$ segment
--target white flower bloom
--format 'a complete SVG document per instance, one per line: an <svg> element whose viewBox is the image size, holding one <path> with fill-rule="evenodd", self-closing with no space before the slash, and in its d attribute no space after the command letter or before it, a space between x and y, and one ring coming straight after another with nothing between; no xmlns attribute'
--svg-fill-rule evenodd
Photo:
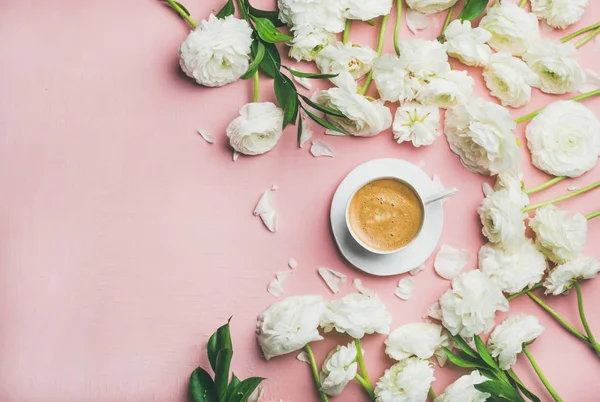
<svg viewBox="0 0 600 402"><path fill-rule="evenodd" d="M396 102L400 101L402 103L408 101L414 100L421 85L420 80L408 71L405 64L400 58L393 54L384 54L377 59L373 69L373 78L381 98L385 101Z"/></svg>
<svg viewBox="0 0 600 402"><path fill-rule="evenodd" d="M492 53L490 47L485 43L492 38L492 34L481 27L471 28L471 21L461 21L457 19L449 24L444 33L446 39L444 46L449 56L453 57L461 61L464 65L479 67L487 64Z"/></svg>
<svg viewBox="0 0 600 402"><path fill-rule="evenodd" d="M531 43L539 37L539 31L538 22L536 16L526 11L515 3L504 1L499 5L488 8L487 13L482 19L479 26L492 34L492 39L487 42L495 51L505 51L515 56L520 56L527 50Z"/></svg>
<svg viewBox="0 0 600 402"><path fill-rule="evenodd" d="M530 287L541 281L547 267L546 259L531 240L527 239L520 247L511 251L505 249L501 243L489 243L483 246L479 252L479 269L497 284L506 293L513 294Z"/></svg>
<svg viewBox="0 0 600 402"><path fill-rule="evenodd" d="M400 52L400 59L403 63L405 67L412 75L425 82L434 77L445 77L451 70L447 55L443 45L436 40L412 39L400 40L398 44Z"/></svg>
<svg viewBox="0 0 600 402"><path fill-rule="evenodd" d="M586 73L575 58L576 50L575 46L571 42L563 43L551 39L546 38L534 41L523 55L523 59L534 72L539 75L540 83L540 91L551 94L563 94L569 92L579 91L586 84Z"/></svg>
<svg viewBox="0 0 600 402"><path fill-rule="evenodd" d="M199 23L196 29L191 32L182 44L179 50L180 60L180 65L185 74L196 80L198 84L211 87L219 87L236 81L247 71L250 61L249 57L252 40L252 29L246 21L230 16L220 19L211 14L208 20L204 20Z"/></svg>
<svg viewBox="0 0 600 402"><path fill-rule="evenodd" d="M504 52L500 52L492 55L489 60L489 64L484 68L483 75L486 85L491 92L491 95L501 100L503 106L519 107L523 106L529 102L531 98L531 86L535 87L539 86L539 77L521 59L514 57L508 53Z"/></svg>
<svg viewBox="0 0 600 402"><path fill-rule="evenodd" d="M477 98L468 103L459 105L447 111L445 121L445 133L451 150L460 157L463 165L468 169L474 172L487 175L497 174L507 170L514 170L518 168L520 153L516 138L512 132L517 126L507 109L491 102L484 102L481 98Z"/></svg>
<svg viewBox="0 0 600 402"><path fill-rule="evenodd" d="M392 0L340 0L344 18L355 20L367 21L390 13L392 5Z"/></svg>
<svg viewBox="0 0 600 402"><path fill-rule="evenodd" d="M329 353L323 364L322 381L321 391L330 396L336 396L341 394L346 385L353 379L357 373L357 351L356 346L353 342L345 346L338 345L332 350Z"/></svg>
<svg viewBox="0 0 600 402"><path fill-rule="evenodd" d="M453 70L447 73L445 77L437 77L433 78L419 89L417 96L418 101L426 105L432 105L444 108L449 108L468 101L472 94L474 86L474 81L472 77L468 75L466 71Z"/></svg>
<svg viewBox="0 0 600 402"><path fill-rule="evenodd" d="M563 29L579 21L584 13L589 0L531 0L531 7L532 11L539 19L544 19L551 27Z"/></svg>
<svg viewBox="0 0 600 402"><path fill-rule="evenodd" d="M508 170L498 174L496 182L494 187L494 191L498 191L502 189L506 189L510 192L515 194L513 196L521 196L521 204L523 207L529 204L529 197L524 191L523 174L518 170Z"/></svg>
<svg viewBox="0 0 600 402"><path fill-rule="evenodd" d="M535 316L523 314L509 316L499 325L495 328L488 341L487 347L491 355L498 358L499 367L504 370L507 370L516 363L517 355L522 352L523 344L532 342L544 332L544 327L539 324L539 320Z"/></svg>
<svg viewBox="0 0 600 402"><path fill-rule="evenodd" d="M536 243L538 247L546 257L557 264L561 264L574 259L582 254L587 240L587 219L583 215L578 213L571 216L565 211L553 205L549 205L538 209L534 218L530 220L529 225L536 234Z"/></svg>
<svg viewBox="0 0 600 402"><path fill-rule="evenodd" d="M523 198L520 193L504 188L502 188L487 195L483 200L477 211L480 217L482 225L482 234L488 238L491 243L500 243L506 248L511 251L519 248L525 240L525 226L524 219L526 216L522 211L524 206L522 202Z"/></svg>
<svg viewBox="0 0 600 402"><path fill-rule="evenodd" d="M332 33L338 33L344 31L344 19L342 16L342 11L339 0L330 0L326 1L314 0L278 0L279 18L282 22L295 27L303 27L310 26L320 28Z"/></svg>
<svg viewBox="0 0 600 402"><path fill-rule="evenodd" d="M358 80L368 73L373 66L377 54L374 50L367 47L363 47L349 43L344 44L339 42L335 45L330 45L326 47L319 53L315 59L316 64L321 73L326 74L339 74L343 72L347 72L351 74L354 79ZM335 84L337 83L337 77L329 79Z"/></svg>
<svg viewBox="0 0 600 402"><path fill-rule="evenodd" d="M356 293L352 293L330 302L327 307L321 321L321 326L324 328L325 332L329 332L335 328L338 333L345 333L354 338L358 339L362 338L366 334L372 334L376 332L382 334L388 334L390 330L391 320L391 316L382 302L377 296L368 296Z"/></svg>
<svg viewBox="0 0 600 402"><path fill-rule="evenodd" d="M394 137L398 143L409 141L416 147L427 145L431 145L440 134L439 129L439 109L435 106L424 106L415 102L409 102L397 108L392 129Z"/></svg>
<svg viewBox="0 0 600 402"><path fill-rule="evenodd" d="M509 305L500 288L480 270L473 270L462 274L453 280L451 289L441 296L440 301L442 312L442 324L454 335L459 335L463 337L471 337L482 332L488 333L493 327L496 311L508 311Z"/></svg>
<svg viewBox="0 0 600 402"><path fill-rule="evenodd" d="M401 361L385 371L384 375L379 379L376 385L375 392L376 402L421 402L426 400L430 385L435 379L434 374L434 370L429 361L413 357Z"/></svg>
<svg viewBox="0 0 600 402"><path fill-rule="evenodd" d="M474 385L480 384L488 380L488 379L479 373L479 371L475 370L468 375L464 375L448 386L441 395L435 398L434 402L485 402L491 395L491 394L479 391L475 389Z"/></svg>
<svg viewBox="0 0 600 402"><path fill-rule="evenodd" d="M600 262L594 258L585 256L580 256L566 263L559 265L552 270L544 282L545 292L547 294L558 295L569 291L573 285L573 281L578 281L595 278L600 270Z"/></svg>
<svg viewBox="0 0 600 402"><path fill-rule="evenodd" d="M440 12L449 8L456 4L458 0L407 0L407 5L412 9L421 13L428 15Z"/></svg>
<svg viewBox="0 0 600 402"><path fill-rule="evenodd" d="M336 39L335 35L322 28L318 28L310 25L301 26L292 28L294 37L290 42L291 47L289 53L289 57L293 58L298 61L304 60L307 61L313 61L319 52L328 45L335 43Z"/></svg>
<svg viewBox="0 0 600 402"><path fill-rule="evenodd" d="M557 101L547 106L539 115L537 115L526 128L526 135L532 156L532 164L539 169L552 175L559 176L577 177L592 169L597 164L600 151L600 122L593 112L581 103L574 101Z"/></svg>
<svg viewBox="0 0 600 402"><path fill-rule="evenodd" d="M418 322L404 325L393 331L385 341L386 347L385 353L390 357L396 360L400 361L413 356L425 359L431 358L437 350L441 349L442 346L449 346L450 342L447 334L442 332L442 327L437 324Z"/></svg>
<svg viewBox="0 0 600 402"><path fill-rule="evenodd" d="M283 115L283 111L273 103L269 102L261 102L259 103L249 103L243 106L240 110L240 116L234 119L228 126L226 130L227 137L230 139L230 144L235 151L247 155L258 155L269 151L275 146L282 134Z"/></svg>
<svg viewBox="0 0 600 402"><path fill-rule="evenodd" d="M324 339L317 330L325 309L325 302L321 296L313 295L305 295L286 298L274 304L258 317L256 331L258 342L266 359L286 354L301 349L308 343Z"/></svg>

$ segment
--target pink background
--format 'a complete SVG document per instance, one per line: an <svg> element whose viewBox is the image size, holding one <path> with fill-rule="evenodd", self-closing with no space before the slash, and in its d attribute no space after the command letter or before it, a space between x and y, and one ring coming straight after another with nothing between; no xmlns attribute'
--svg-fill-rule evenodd
<svg viewBox="0 0 600 402"><path fill-rule="evenodd" d="M286 282L286 295L317 293L331 297L315 270L323 265L362 279L367 286L376 289L394 315L393 327L418 320L451 283L436 276L429 260L426 271L415 277L416 292L408 303L393 295L398 279L366 276L346 263L336 249L329 229L329 204L337 184L354 166L373 158L396 157L423 164L427 174L437 173L445 185L458 187L462 192L445 204L446 218L442 242L473 252L469 268L476 267L475 254L483 242L475 209L481 200L482 177L466 171L441 137L433 146L420 149L394 143L388 130L374 139L324 138L337 154L335 158L313 158L307 150L295 147L295 128L289 128L273 152L261 157L241 157L234 163L223 131L238 109L251 98L251 82L243 81L218 89L202 88L184 77L178 67L176 50L190 29L159 1L0 1L0 184L3 193L0 219L0 401L185 401L188 375L198 364L208 368L204 347L211 332L233 314L234 370L240 376L265 376L267 400L316 401L308 367L295 360L295 354L265 362L260 357L253 335L256 315L276 300L265 291L268 283L292 256L300 262L296 273ZM511 311L537 314L547 330L531 348L551 382L566 401L596 401L600 368L599 358L563 330L526 297L511 303ZM251 212L261 193L275 183L280 188L274 195L281 222L277 234L269 233ZM370 336L364 341L371 375L375 379L392 363L383 354L383 336ZM600 281L585 282L584 293L590 323L600 335ZM583 186L600 179L600 166L579 179L569 180L533 197L534 203L566 192L567 186ZM561 204L564 208L588 214L600 208L599 191ZM575 296L549 298L551 304L579 328ZM515 369L543 400L549 399L527 362L521 359ZM355 22L350 39L374 47L377 29ZM580 49L577 57L585 67L598 71L600 56L594 42ZM204 18L223 1L186 1L196 21ZM526 185L534 186L548 178L530 166L528 154L522 145ZM511 111L516 118L555 99L536 90L529 106ZM588 253L599 258L600 221L590 221ZM450 367L437 370L436 393L464 371ZM591 1L584 19L568 32L592 24L600 13L600 2ZM350 385L339 401L366 401L356 384ZM348 340L332 337L314 346L320 361L335 342ZM203 128L217 137L214 145L207 144L194 130ZM441 15L419 37L437 37ZM263 77L261 99L272 99L272 83ZM486 97L479 70L471 71L478 82L477 95ZM584 102L600 116L600 98ZM389 23L386 50L391 51L393 22ZM272 8L274 1L256 1L254 5ZM523 124L516 133L523 140ZM403 38L413 36L403 27Z"/></svg>

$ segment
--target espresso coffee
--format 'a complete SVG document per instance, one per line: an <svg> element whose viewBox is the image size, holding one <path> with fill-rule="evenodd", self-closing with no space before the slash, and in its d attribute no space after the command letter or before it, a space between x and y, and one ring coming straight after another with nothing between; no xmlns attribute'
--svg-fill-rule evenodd
<svg viewBox="0 0 600 402"><path fill-rule="evenodd" d="M364 244L378 251L393 251L406 245L417 236L421 228L423 219L423 209L419 198L412 188L401 181L389 178L382 178L369 183L359 189L350 202L348 210L348 220L352 231Z"/></svg>

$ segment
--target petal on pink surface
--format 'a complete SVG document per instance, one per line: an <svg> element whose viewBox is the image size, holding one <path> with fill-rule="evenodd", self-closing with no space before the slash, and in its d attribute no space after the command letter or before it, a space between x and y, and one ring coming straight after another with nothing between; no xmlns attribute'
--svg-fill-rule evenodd
<svg viewBox="0 0 600 402"><path fill-rule="evenodd" d="M339 293L342 286L347 280L347 276L344 274L334 270L324 267L319 267L318 272L321 277L332 292L335 294Z"/></svg>
<svg viewBox="0 0 600 402"><path fill-rule="evenodd" d="M426 15L418 12L411 9L407 9L406 14L406 22L409 29L415 36L418 30L422 30L426 29L429 25L428 19Z"/></svg>
<svg viewBox="0 0 600 402"><path fill-rule="evenodd" d="M437 274L444 279L451 280L457 277L467 265L471 257L469 250L462 250L456 249L448 245L442 245L435 258L434 263L434 268Z"/></svg>
<svg viewBox="0 0 600 402"><path fill-rule="evenodd" d="M333 157L335 156L334 152L326 143L321 140L314 140L313 142L312 140L312 145L310 150L311 154L315 157Z"/></svg>
<svg viewBox="0 0 600 402"><path fill-rule="evenodd" d="M207 142L211 144L214 143L214 139L213 136L207 133L206 130L200 129L197 130L201 137Z"/></svg>

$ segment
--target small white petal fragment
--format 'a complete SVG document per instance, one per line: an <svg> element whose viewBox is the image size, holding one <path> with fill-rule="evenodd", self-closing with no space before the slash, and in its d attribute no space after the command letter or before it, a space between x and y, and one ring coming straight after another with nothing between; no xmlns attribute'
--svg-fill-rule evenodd
<svg viewBox="0 0 600 402"><path fill-rule="evenodd" d="M335 294L339 293L342 285L348 280L346 275L331 269L324 267L319 267L317 271L331 291Z"/></svg>
<svg viewBox="0 0 600 402"><path fill-rule="evenodd" d="M280 296L284 294L284 289L282 285L277 279L273 279L269 284L267 289L268 293L276 297L282 297Z"/></svg>
<svg viewBox="0 0 600 402"><path fill-rule="evenodd" d="M313 134L313 130L310 127L310 123L304 111L301 110L300 112L302 128L302 132L299 140L299 144L300 148L303 148L307 141L311 138Z"/></svg>
<svg viewBox="0 0 600 402"><path fill-rule="evenodd" d="M570 186L566 189L569 191L577 191L579 188L576 186Z"/></svg>
<svg viewBox="0 0 600 402"><path fill-rule="evenodd" d="M272 210L271 211L261 214L260 216L264 224L267 228L270 231L274 233L276 232L277 224L277 216L276 211Z"/></svg>
<svg viewBox="0 0 600 402"><path fill-rule="evenodd" d="M253 212L255 216L261 215L266 213L274 211L271 194L269 191L265 191L259 200L255 208L254 212Z"/></svg>
<svg viewBox="0 0 600 402"><path fill-rule="evenodd" d="M211 144L214 143L214 139L212 135L208 134L205 130L201 129L199 129L197 130L201 137L207 142Z"/></svg>
<svg viewBox="0 0 600 402"><path fill-rule="evenodd" d="M276 191L278 188L279 187L275 184L273 184L270 189L272 191Z"/></svg>
<svg viewBox="0 0 600 402"><path fill-rule="evenodd" d="M427 317L429 317L436 320L442 320L442 312L440 304L437 300L429 307L426 318Z"/></svg>
<svg viewBox="0 0 600 402"><path fill-rule="evenodd" d="M239 152L234 150L233 153L232 160L235 162L238 158L240 154Z"/></svg>
<svg viewBox="0 0 600 402"><path fill-rule="evenodd" d="M413 276L418 274L418 273L423 271L425 269L425 265L424 263L409 271L409 274Z"/></svg>
<svg viewBox="0 0 600 402"><path fill-rule="evenodd" d="M483 182L482 185L482 189L484 196L488 196L494 192L493 188L491 187L489 183L485 182Z"/></svg>
<svg viewBox="0 0 600 402"><path fill-rule="evenodd" d="M332 149L326 144L323 141L319 140L314 140L313 142L312 140L312 145L310 150L311 154L315 157L332 157L335 155Z"/></svg>
<svg viewBox="0 0 600 402"><path fill-rule="evenodd" d="M415 35L417 35L417 30L421 30L426 29L429 25L428 19L426 15L418 12L411 9L408 9L406 13L406 23L410 31Z"/></svg>
<svg viewBox="0 0 600 402"><path fill-rule="evenodd" d="M395 295L399 298L403 300L409 300L412 296L414 288L414 281L411 277L402 278L398 283L398 286L395 291Z"/></svg>
<svg viewBox="0 0 600 402"><path fill-rule="evenodd" d="M353 287L360 293L366 296L374 296L375 292L369 289L364 286L361 279L357 278L356 277L353 281Z"/></svg>
<svg viewBox="0 0 600 402"><path fill-rule="evenodd" d="M586 82L579 91L579 92L584 93L595 91L595 90L600 89L600 75L597 73L588 69L585 70L586 74Z"/></svg>
<svg viewBox="0 0 600 402"><path fill-rule="evenodd" d="M296 269L298 264L296 260L294 258L290 258L289 262L288 263L289 268L293 269L292 270Z"/></svg>
<svg viewBox="0 0 600 402"><path fill-rule="evenodd" d="M294 75L293 76L294 80L303 87L308 90L310 90L312 89L312 85L311 80L305 77L298 77Z"/></svg>
<svg viewBox="0 0 600 402"><path fill-rule="evenodd" d="M264 389L262 386L258 386L252 393L249 397L248 396L247 402L261 402L261 400L264 394Z"/></svg>
<svg viewBox="0 0 600 402"><path fill-rule="evenodd" d="M283 286L283 284L287 278L293 274L293 271L289 270L284 270L286 271L281 271L276 274L276 278Z"/></svg>
<svg viewBox="0 0 600 402"><path fill-rule="evenodd" d="M434 268L437 274L444 279L451 280L457 277L467 265L470 259L470 252L467 250L460 250L444 244L440 249L434 260Z"/></svg>
<svg viewBox="0 0 600 402"><path fill-rule="evenodd" d="M325 133L326 135L335 136L345 136L347 135L338 131L327 129L326 128Z"/></svg>
<svg viewBox="0 0 600 402"><path fill-rule="evenodd" d="M310 364L310 361L308 355L305 351L301 351L297 356L296 358L300 361L305 363Z"/></svg>

